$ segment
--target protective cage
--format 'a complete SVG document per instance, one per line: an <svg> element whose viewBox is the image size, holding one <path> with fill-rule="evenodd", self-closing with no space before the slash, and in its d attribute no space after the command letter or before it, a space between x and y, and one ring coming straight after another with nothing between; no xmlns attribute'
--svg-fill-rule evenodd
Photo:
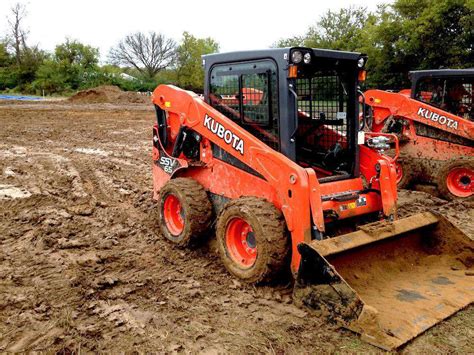
<svg viewBox="0 0 474 355"><path fill-rule="evenodd" d="M318 176L323 177L334 175L352 175L355 157L355 150L353 144L353 132L356 128L354 119L355 115L354 94L355 82L351 82L351 77L343 71L335 70L320 70L303 76L296 79L297 105L298 109L297 154L297 161L326 170L327 174L320 170Z"/></svg>

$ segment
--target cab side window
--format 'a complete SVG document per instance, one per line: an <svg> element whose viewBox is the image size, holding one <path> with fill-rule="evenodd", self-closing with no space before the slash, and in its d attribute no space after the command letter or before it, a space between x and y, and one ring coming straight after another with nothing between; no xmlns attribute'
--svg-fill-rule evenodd
<svg viewBox="0 0 474 355"><path fill-rule="evenodd" d="M430 78L432 77L422 79L418 82L415 94L415 98L418 100L437 107L460 117L467 119L474 120L473 99L473 85L474 79L470 77L442 78Z"/></svg>

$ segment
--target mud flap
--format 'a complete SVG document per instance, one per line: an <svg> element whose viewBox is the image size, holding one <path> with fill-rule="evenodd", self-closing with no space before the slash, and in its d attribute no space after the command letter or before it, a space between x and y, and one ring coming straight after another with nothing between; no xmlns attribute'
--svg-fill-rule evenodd
<svg viewBox="0 0 474 355"><path fill-rule="evenodd" d="M474 302L474 278L472 269L474 262L474 241L467 236L443 217L430 212L426 212L393 222L378 222L364 226L358 231L330 239L298 245L298 250L302 256L294 291L296 305L308 307L320 315L329 317L345 327L360 334L362 339L383 349L389 350L397 348L439 322Z"/></svg>

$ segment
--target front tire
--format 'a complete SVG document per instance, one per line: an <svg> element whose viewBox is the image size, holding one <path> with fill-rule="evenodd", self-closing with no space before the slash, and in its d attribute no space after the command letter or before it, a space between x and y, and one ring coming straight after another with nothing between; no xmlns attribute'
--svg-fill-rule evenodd
<svg viewBox="0 0 474 355"><path fill-rule="evenodd" d="M210 227L212 216L212 205L203 187L196 181L190 178L177 178L169 181L163 186L160 192L159 203L159 221L162 234L170 241L180 246L187 246L196 241L206 233Z"/></svg>
<svg viewBox="0 0 474 355"><path fill-rule="evenodd" d="M474 160L458 158L445 162L442 166L437 177L436 183L437 183L438 190L441 196L447 200L462 199L471 197L474 193Z"/></svg>
<svg viewBox="0 0 474 355"><path fill-rule="evenodd" d="M219 253L225 267L233 275L247 283L255 283L271 281L287 265L290 246L289 240L284 219L280 211L271 203L263 199L252 197L243 197L230 202L225 206L218 218L216 231Z"/></svg>

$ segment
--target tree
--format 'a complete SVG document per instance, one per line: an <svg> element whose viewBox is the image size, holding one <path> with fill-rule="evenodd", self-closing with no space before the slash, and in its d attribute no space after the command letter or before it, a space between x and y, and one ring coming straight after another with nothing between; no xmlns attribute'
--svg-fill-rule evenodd
<svg viewBox="0 0 474 355"><path fill-rule="evenodd" d="M427 69L474 67L474 33L472 25L474 21L474 3L470 0L396 0L393 5L381 7L376 15L377 20L364 28L364 42L360 50L366 52L369 56L368 66L369 76L369 84L381 88L399 89L409 86L408 72L412 70Z"/></svg>
<svg viewBox="0 0 474 355"><path fill-rule="evenodd" d="M412 70L426 69L474 67L474 0L395 0L393 4L379 6L376 12L371 13L362 7L350 7L337 12L329 11L324 15L310 28L304 36L282 39L275 46L303 46L354 51L368 54L369 58L367 66L368 74L367 86L377 87L383 89L400 89L409 86L408 72Z"/></svg>
<svg viewBox="0 0 474 355"><path fill-rule="evenodd" d="M370 17L370 14L365 7L351 7L341 9L337 12L329 11L321 17L317 24L309 29L305 42L305 46L327 48L338 50L356 51L361 45L364 28Z"/></svg>
<svg viewBox="0 0 474 355"><path fill-rule="evenodd" d="M35 73L39 67L47 57L47 54L37 46L31 46L23 49L21 55L21 61L20 65L16 65L14 69L17 74L17 85L19 89L23 89L27 87L31 82L35 80Z"/></svg>
<svg viewBox="0 0 474 355"><path fill-rule="evenodd" d="M12 72L10 68L14 62L14 58L8 53L7 48L7 44L4 42L0 42L0 90L4 90L16 86Z"/></svg>
<svg viewBox="0 0 474 355"><path fill-rule="evenodd" d="M473 64L474 34L474 2L467 0L444 0L440 1L430 0L424 0L415 2L406 0L397 0L393 6L395 13L403 20L401 30L404 35L397 44L406 56L408 62L412 63L421 69L436 68L443 66L464 66Z"/></svg>
<svg viewBox="0 0 474 355"><path fill-rule="evenodd" d="M285 39L281 39L274 45L278 47L301 46L316 48L325 48L330 49L354 51L361 47L364 28L368 21L372 20L372 16L365 7L350 7L348 8L343 8L336 12L329 10L322 16L318 20L315 25L310 27L304 36L298 36Z"/></svg>
<svg viewBox="0 0 474 355"><path fill-rule="evenodd" d="M25 5L17 2L11 9L11 13L7 20L9 28L6 36L8 45L1 50L0 57L5 57L5 49L7 54L6 58L14 57L14 61L9 63L7 69L3 70L2 81L0 84L3 88L14 88L19 91L29 91L31 88L31 83L35 78L35 73L38 68L46 57L45 52L39 49L38 46L27 46L27 39L28 31L24 28L23 23L27 13ZM8 52L9 50L13 53L12 57Z"/></svg>
<svg viewBox="0 0 474 355"><path fill-rule="evenodd" d="M39 91L44 90L48 93L52 93L61 92L67 89L68 85L67 78L62 71L59 63L53 59L50 59L43 62L36 72L36 78L33 83L33 87Z"/></svg>
<svg viewBox="0 0 474 355"><path fill-rule="evenodd" d="M295 37L286 38L282 38L280 39L271 46L275 48L295 47L302 46L304 45L305 37L303 36L293 36Z"/></svg>
<svg viewBox="0 0 474 355"><path fill-rule="evenodd" d="M75 40L67 39L66 38L66 42L55 47L55 54L56 60L70 66L75 65L81 66L84 69L89 69L93 68L98 64L99 56L99 50L95 48L88 45L85 45Z"/></svg>
<svg viewBox="0 0 474 355"><path fill-rule="evenodd" d="M202 55L211 53L218 52L219 48L219 44L211 38L197 38L187 32L184 32L182 41L177 49L176 58L176 68L177 84L182 87L188 89L192 89L198 91L202 91L204 76L204 72L202 66Z"/></svg>
<svg viewBox="0 0 474 355"><path fill-rule="evenodd" d="M98 64L99 58L99 49L81 43L76 40L66 39L65 42L56 46L53 56L43 62L36 72L36 79L32 85L39 90L45 90L50 93L70 90L74 90L96 84L101 83L105 80L99 72Z"/></svg>
<svg viewBox="0 0 474 355"><path fill-rule="evenodd" d="M111 49L109 53L109 58L112 64L128 66L134 67L144 76L149 79L153 79L156 74L169 66L174 58L176 49L176 44L174 40L166 38L163 34L152 32L146 33L138 32L133 34L127 35L124 39L120 41L116 47Z"/></svg>
<svg viewBox="0 0 474 355"><path fill-rule="evenodd" d="M25 5L17 3L11 8L11 15L8 19L8 23L10 27L10 33L8 37L14 49L16 62L18 66L21 62L21 55L22 49L27 48L26 43L26 39L28 32L22 27L22 23L27 14Z"/></svg>
<svg viewBox="0 0 474 355"><path fill-rule="evenodd" d="M12 64L12 59L10 55L7 50L7 44L3 42L0 42L0 67L6 67Z"/></svg>

